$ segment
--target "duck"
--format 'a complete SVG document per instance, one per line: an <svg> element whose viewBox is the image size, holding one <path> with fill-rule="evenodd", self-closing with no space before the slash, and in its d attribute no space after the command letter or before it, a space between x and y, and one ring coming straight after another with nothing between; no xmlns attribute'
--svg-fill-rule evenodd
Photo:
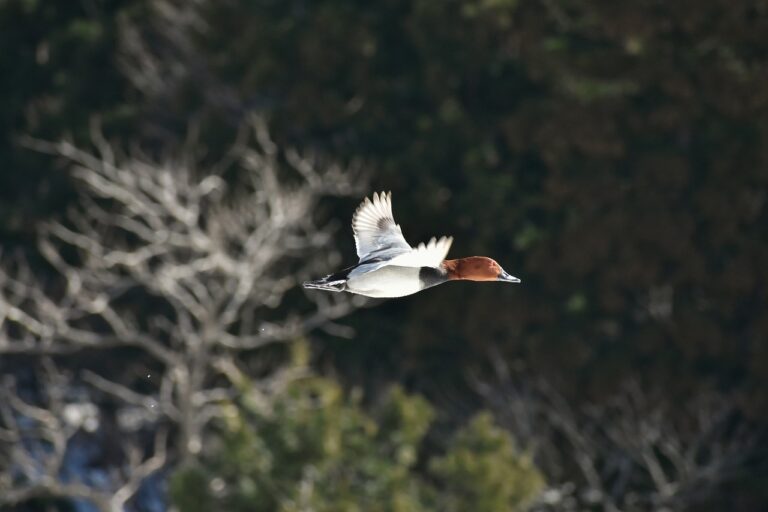
<svg viewBox="0 0 768 512"><path fill-rule="evenodd" d="M392 211L391 192L373 193L372 199L366 197L353 214L352 227L358 259L358 263L317 280L303 282L303 288L337 292L346 292L374 298L394 298L407 296L446 282L463 280L467 281L521 283L520 279L507 273L493 258L482 256L472 256L456 259L446 259L454 238L450 236L434 237L413 247L405 240L400 226L395 222Z"/></svg>

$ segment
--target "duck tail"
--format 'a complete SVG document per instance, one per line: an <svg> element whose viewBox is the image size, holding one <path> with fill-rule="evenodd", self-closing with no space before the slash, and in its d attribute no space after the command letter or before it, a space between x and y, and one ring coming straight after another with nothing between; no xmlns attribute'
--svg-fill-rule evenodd
<svg viewBox="0 0 768 512"><path fill-rule="evenodd" d="M327 277L322 279L311 281L304 282L302 285L304 288L311 289L318 289L335 292L343 292L346 288L346 280L337 280L329 281Z"/></svg>

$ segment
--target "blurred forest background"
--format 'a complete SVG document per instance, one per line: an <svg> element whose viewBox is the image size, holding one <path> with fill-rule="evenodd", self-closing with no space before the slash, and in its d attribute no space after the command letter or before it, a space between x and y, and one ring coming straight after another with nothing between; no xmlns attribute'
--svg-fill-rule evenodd
<svg viewBox="0 0 768 512"><path fill-rule="evenodd" d="M4 0L0 10L0 510L19 511L427 511L759 511L768 506L768 4L762 0L603 1L599 0L384 0L377 2L282 0ZM376 190L392 190L396 217L411 244L445 233L456 237L450 256L490 255L523 281L519 286L455 283L384 303L302 290L297 284L355 261L349 220L359 200Z"/></svg>

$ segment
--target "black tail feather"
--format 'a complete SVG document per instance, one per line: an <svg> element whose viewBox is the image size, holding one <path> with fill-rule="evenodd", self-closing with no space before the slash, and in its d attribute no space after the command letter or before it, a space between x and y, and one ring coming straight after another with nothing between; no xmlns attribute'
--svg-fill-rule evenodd
<svg viewBox="0 0 768 512"><path fill-rule="evenodd" d="M329 281L327 277L322 279L313 281L308 281L303 283L303 287L309 289L319 289L328 291L339 292L343 292L346 288L346 281L344 280Z"/></svg>
<svg viewBox="0 0 768 512"><path fill-rule="evenodd" d="M341 292L346 290L346 281L350 272L360 264L358 264L328 275L321 279L304 282L302 287L309 289L319 289L336 292Z"/></svg>

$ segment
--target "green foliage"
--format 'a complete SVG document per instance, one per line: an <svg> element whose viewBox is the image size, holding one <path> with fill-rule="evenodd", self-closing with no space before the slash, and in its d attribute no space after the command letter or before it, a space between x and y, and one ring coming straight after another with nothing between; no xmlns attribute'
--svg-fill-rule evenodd
<svg viewBox="0 0 768 512"><path fill-rule="evenodd" d="M267 112L277 141L315 146L341 159L361 157L375 170L374 187L394 190L398 218L410 240L428 239L436 229L456 236L453 254L489 254L522 277L526 292L456 285L411 298L405 305L383 305L394 331L380 341L378 311L358 316L365 346L375 352L347 358L352 369L363 359L405 358L411 375L450 380L462 372L462 364L494 342L560 375L571 375L591 390L609 389L641 363L649 380L674 382L684 395L692 380L703 376L744 388L746 414L763 416L768 354L759 341L767 337L765 279L760 263L768 250L764 227L768 213L762 191L768 186L766 66L768 14L752 0L701 0L695 9L677 1L654 7L642 3L522 2L515 0L386 1L364 6L333 0L306 2L209 2L201 5L207 29L193 38L194 72L181 88L159 101L161 113L152 110L118 70L120 19L133 19L142 30L153 23L147 0L101 3L93 13L85 4L11 0L0 5L0 122L5 132L55 138L67 132L83 140L92 114L126 129L137 116L153 130L125 130L127 142L149 132L181 137L186 121L203 113L200 147L220 146L239 119L254 109ZM24 236L34 220L62 210L62 175L6 138L0 141L0 206L0 228ZM431 374L428 366L439 350L454 350L458 357ZM671 292L671 309L648 307L663 288ZM343 220L354 205L346 204L333 214ZM351 240L339 240L352 255ZM222 90L227 101L215 101Z"/></svg>
<svg viewBox="0 0 768 512"><path fill-rule="evenodd" d="M768 12L750 0L702 0L693 8L684 3L541 2L468 0L406 2L394 0L359 9L327 0L296 9L288 1L247 13L217 4L211 16L230 27L217 50L236 49L249 73L236 80L245 89L272 92L277 136L293 140L310 139L343 155L360 154L376 169L374 188L393 189L397 216L409 240L418 241L443 232L456 236L451 255L489 254L523 279L523 289L450 285L355 317L369 352L352 359L345 345L337 358L353 369L369 358L408 368L410 378L452 381L473 356L483 357L489 344L498 344L509 357L523 356L533 365L585 387L575 398L600 398L639 366L648 382L664 382L685 397L702 377L746 392L745 413L765 418L768 356L762 340L768 338L766 277L759 262L768 254L768 209L762 191L768 187L768 99L764 78L768 57ZM385 341L378 326L384 315L393 326ZM349 216L349 205L337 217ZM280 66L283 57L293 65Z"/></svg>
<svg viewBox="0 0 768 512"><path fill-rule="evenodd" d="M430 478L420 473L418 461L424 439L433 417L432 407L421 397L406 394L398 387L393 388L372 415L364 411L358 395L346 396L336 382L324 378L308 377L291 381L277 394L267 399L252 389L237 406L230 403L227 418L201 464L179 470L171 480L171 497L182 512L203 512L208 510L290 512L310 509L320 512L407 512L455 510L502 511L520 510L540 490L542 478L527 456L517 453L508 434L493 425L489 415L480 415L460 432L445 454L427 465L433 470Z"/></svg>
<svg viewBox="0 0 768 512"><path fill-rule="evenodd" d="M186 121L204 114L199 145L208 149L228 140L238 121L254 110L267 114L277 142L316 147L338 159L362 158L373 171L373 188L394 190L397 219L409 240L416 242L444 232L456 236L451 255L489 254L524 282L522 287L451 285L359 312L351 321L359 334L355 344L328 342L337 370L359 380L404 377L437 387L453 382L493 344L510 360L522 357L536 371L565 380L564 393L574 399L603 400L628 375L666 386L670 401L687 400L708 379L740 394L740 411L766 425L768 412L768 293L768 230L768 122L768 9L753 0L700 0L696 2L637 2L480 0L348 2L338 0L203 2L205 29L193 41L194 72L179 93L163 95L158 114L118 71L120 19L146 8L148 1L60 2L9 0L0 4L0 131L0 234L29 238L35 220L60 213L68 190L49 162L13 144L13 136L25 133L54 139L65 133L85 139L91 114L124 129L138 116L150 129L124 130L126 144L148 133L182 137ZM347 203L331 213L345 226L354 204ZM352 260L354 248L347 228L337 239ZM184 56L155 37L150 46L166 54ZM151 25L151 8L135 17L143 29Z"/></svg>
<svg viewBox="0 0 768 512"><path fill-rule="evenodd" d="M120 17L146 4L146 0L90 2L50 2L30 0L7 0L0 3L0 105L0 167L6 170L0 174L0 234L7 231L23 236L31 232L34 221L46 217L72 195L62 172L51 172L51 162L17 145L15 138L25 136L54 139L68 136L83 144L88 140L91 120L98 115L109 132L124 131L137 114L139 98L129 98L129 80L120 73L117 54Z"/></svg>
<svg viewBox="0 0 768 512"><path fill-rule="evenodd" d="M441 493L437 510L448 512L457 511L495 512L521 510L543 485L543 481L529 456L518 453L510 436L494 424L490 414L485 413L477 416L462 430L457 434L446 455L432 461L431 466L433 473L441 478L445 487L445 493Z"/></svg>

